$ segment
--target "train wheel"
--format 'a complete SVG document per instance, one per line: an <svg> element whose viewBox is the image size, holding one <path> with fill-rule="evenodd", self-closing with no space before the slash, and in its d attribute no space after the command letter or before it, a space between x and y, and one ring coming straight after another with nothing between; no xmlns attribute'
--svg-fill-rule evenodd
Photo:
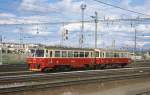
<svg viewBox="0 0 150 95"><path fill-rule="evenodd" d="M41 71L48 73L47 72L53 71L49 68L46 68Z"/></svg>
<svg viewBox="0 0 150 95"><path fill-rule="evenodd" d="M99 65L95 65L95 69L103 69L107 66L106 65L102 64L97 64Z"/></svg>
<svg viewBox="0 0 150 95"><path fill-rule="evenodd" d="M92 68L87 64L86 64L84 69L86 70L90 70Z"/></svg>
<svg viewBox="0 0 150 95"><path fill-rule="evenodd" d="M118 68L118 64L112 64L112 68Z"/></svg>
<svg viewBox="0 0 150 95"><path fill-rule="evenodd" d="M71 67L69 66L64 66L63 69L65 71L70 71L71 69Z"/></svg>
<svg viewBox="0 0 150 95"><path fill-rule="evenodd" d="M100 67L100 69L105 69L106 67L106 65L105 64L101 64Z"/></svg>
<svg viewBox="0 0 150 95"><path fill-rule="evenodd" d="M123 68L128 64L121 64L121 68Z"/></svg>
<svg viewBox="0 0 150 95"><path fill-rule="evenodd" d="M57 66L55 67L55 71L70 71L71 70L70 66L63 65L61 66Z"/></svg>

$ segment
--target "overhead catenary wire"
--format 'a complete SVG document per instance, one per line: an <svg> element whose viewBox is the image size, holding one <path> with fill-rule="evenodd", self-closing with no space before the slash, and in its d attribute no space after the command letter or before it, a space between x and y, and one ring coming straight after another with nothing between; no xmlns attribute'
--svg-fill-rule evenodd
<svg viewBox="0 0 150 95"><path fill-rule="evenodd" d="M42 24L49 25L57 25L61 24L59 25L65 24L69 24L82 23L82 21L81 20L77 20L75 21L68 21L54 22L41 22L37 23L39 22L35 23L18 23L20 22L16 23L0 23L0 27L2 25L38 25L36 24L40 25L44 25ZM150 19L150 18L127 18L125 19L98 19L99 22L119 22L123 21L124 23L124 21L128 22L129 21L134 21L132 22L137 21L149 21ZM84 23L94 23L94 20L84 20Z"/></svg>
<svg viewBox="0 0 150 95"><path fill-rule="evenodd" d="M148 16L150 16L149 14L147 14L139 12L132 10L128 9L118 6L107 3L99 0L92 0L98 2L102 4L116 8L126 11L138 14Z"/></svg>

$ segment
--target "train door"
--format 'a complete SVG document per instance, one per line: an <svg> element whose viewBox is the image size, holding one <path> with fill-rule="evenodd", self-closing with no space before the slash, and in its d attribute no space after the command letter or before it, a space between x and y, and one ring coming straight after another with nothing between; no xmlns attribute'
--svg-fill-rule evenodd
<svg viewBox="0 0 150 95"><path fill-rule="evenodd" d="M102 51L102 57L105 58L106 58L106 52L104 51Z"/></svg>
<svg viewBox="0 0 150 95"><path fill-rule="evenodd" d="M44 57L48 58L49 57L49 53L47 49L45 49L44 52Z"/></svg>
<svg viewBox="0 0 150 95"><path fill-rule="evenodd" d="M48 62L49 64L53 63L53 59L52 61L53 55L53 51L52 50L48 50Z"/></svg>

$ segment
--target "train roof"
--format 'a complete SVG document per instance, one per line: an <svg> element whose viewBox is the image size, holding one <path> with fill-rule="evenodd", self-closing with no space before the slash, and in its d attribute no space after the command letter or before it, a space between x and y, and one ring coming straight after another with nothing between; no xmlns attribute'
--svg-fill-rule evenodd
<svg viewBox="0 0 150 95"><path fill-rule="evenodd" d="M115 52L130 52L126 50L119 50L107 49L99 48L101 49L94 49L97 51L102 51Z"/></svg>
<svg viewBox="0 0 150 95"><path fill-rule="evenodd" d="M127 52L129 51L122 50L118 50L106 49L100 48L96 49L90 48L80 48L66 47L58 47L52 46L54 47L51 46L47 46L49 47L40 47L35 49L42 49L55 50L75 50L84 51L82 50L87 51L95 51L93 50L100 51L104 51L113 52L111 51L116 52ZM36 48L31 48L34 49Z"/></svg>
<svg viewBox="0 0 150 95"><path fill-rule="evenodd" d="M93 51L95 49L89 48L79 48L67 47L44 47L47 49L60 50L80 50Z"/></svg>

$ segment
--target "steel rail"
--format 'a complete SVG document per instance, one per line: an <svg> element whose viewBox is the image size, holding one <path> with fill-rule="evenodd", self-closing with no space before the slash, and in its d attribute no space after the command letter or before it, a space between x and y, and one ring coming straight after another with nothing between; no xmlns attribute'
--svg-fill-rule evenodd
<svg viewBox="0 0 150 95"><path fill-rule="evenodd" d="M117 79L121 80L130 79L144 77L150 76L150 72L145 72L141 73L128 74L122 75L123 74L119 75L113 75L105 76L107 75L103 76L96 76L90 77L76 78L72 79L60 80L51 81L41 82L34 84L32 84L24 85L5 88L1 88L0 90L0 94L9 93L21 91L34 89L38 89L41 88L39 89L46 88L60 86L69 85L81 83L93 82L98 81L102 81L100 82L107 81L119 80Z"/></svg>
<svg viewBox="0 0 150 95"><path fill-rule="evenodd" d="M80 71L66 72L56 73L40 74L23 75L11 76L6 76L0 77L0 85L8 84L12 83L25 82L31 81L33 82L41 80L43 81L44 80L52 80L50 81L57 79L65 79L66 77L69 78L84 77L102 76L109 75L127 74L130 72L131 73L137 73L150 72L150 67L144 67L146 68L141 67L139 68L129 68L117 69L101 70L96 70Z"/></svg>
<svg viewBox="0 0 150 95"><path fill-rule="evenodd" d="M0 77L5 76L11 76L14 75L12 76L16 75L20 75L33 74L39 73L40 72L27 71L14 71L12 72L0 72Z"/></svg>
<svg viewBox="0 0 150 95"><path fill-rule="evenodd" d="M73 74L77 74L82 73L87 74L92 73L90 74L95 73L93 74L98 73L104 72L102 73L107 72L116 72L114 71L119 72L117 71L121 72L125 72L130 70L130 71L134 70L132 71L139 70L150 70L150 67L138 67L136 68L125 68L111 69L97 70L92 70L78 71L64 72L50 73L39 73L35 74L23 75L13 75L0 77L0 80L5 79L9 78L7 79L14 78L19 78L23 77L21 78L29 77L33 77L31 78L35 77L39 77L40 75L40 77L45 76L51 76L64 75Z"/></svg>

